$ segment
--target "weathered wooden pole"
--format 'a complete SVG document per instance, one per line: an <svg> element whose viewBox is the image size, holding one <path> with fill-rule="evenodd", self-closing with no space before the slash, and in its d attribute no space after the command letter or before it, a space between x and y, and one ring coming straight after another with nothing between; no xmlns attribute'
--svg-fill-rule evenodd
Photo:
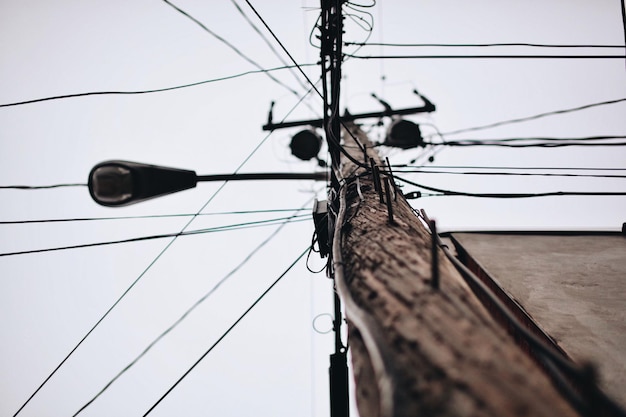
<svg viewBox="0 0 626 417"><path fill-rule="evenodd" d="M372 158L374 170L358 166L346 158L342 158L338 211L332 245L334 270L337 289L344 303L349 327L349 340L356 383L356 399L361 417L472 416L573 416L577 414L559 394L535 362L531 361L486 311L448 260L439 253L437 267L433 272L431 236L411 207L393 185L393 179L387 174L375 175L382 163L364 134L356 125L348 124L351 133L343 132L344 147L356 160L363 161L364 155L355 142L353 136L366 146L368 158ZM433 286L433 274L438 274L438 285Z"/></svg>

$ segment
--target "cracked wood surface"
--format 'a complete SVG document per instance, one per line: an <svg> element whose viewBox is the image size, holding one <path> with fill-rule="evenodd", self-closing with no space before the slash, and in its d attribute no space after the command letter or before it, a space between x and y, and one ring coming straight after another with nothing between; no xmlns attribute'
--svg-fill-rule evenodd
<svg viewBox="0 0 626 417"><path fill-rule="evenodd" d="M378 193L374 189L371 174L361 176L358 182L349 178L366 172L343 157L342 173L347 180L347 221L342 230L342 250L344 273L352 297L359 306L370 314L381 327L386 354L391 355L391 373L394 389L394 416L572 416L577 415L555 389L542 371L518 347L482 306L451 264L440 251L440 290L431 289L431 236L400 193L393 203L394 224L389 224L387 206L380 202ZM351 324L348 310L349 337L356 383L356 398L361 417L379 417L379 395L375 375L358 330ZM344 133L344 140L350 153L357 159L363 160L363 153L357 149L352 139ZM361 142L369 144L363 132L355 126L349 127ZM367 155L381 161L369 148Z"/></svg>

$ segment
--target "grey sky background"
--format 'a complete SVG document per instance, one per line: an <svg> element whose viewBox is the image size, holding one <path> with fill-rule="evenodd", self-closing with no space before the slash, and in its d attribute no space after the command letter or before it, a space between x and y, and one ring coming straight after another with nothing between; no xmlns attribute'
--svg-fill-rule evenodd
<svg viewBox="0 0 626 417"><path fill-rule="evenodd" d="M150 269L145 270L170 241L166 239L0 258L0 416L11 416L118 298L144 272L138 283L19 415L24 416L65 416L74 414L114 376L275 230L273 226L179 237ZM90 167L106 159L124 159L195 170L199 174L232 173L267 135L262 129L271 101L275 99L274 120L279 121L298 103L298 97L260 73L175 91L138 95L101 95L0 108L0 185L39 185L86 182ZM254 71L255 67L163 1L0 1L0 104L51 96L94 91L135 91L168 87ZM315 333L311 322L318 315L332 312L331 284L324 274L311 274L302 260L150 415L280 416L285 415L328 416L327 370L333 335ZM374 92L397 108L421 105L412 91L415 87L437 105L437 113L407 118L422 123L422 133L444 132L593 103L626 97L626 68L623 60L347 60L344 66L343 105L354 113L382 109L368 94ZM620 1L420 1L396 0L350 11L364 19L373 16L372 42L435 43L479 43L624 44ZM142 416L236 319L309 246L314 228L308 219L286 227L80 416ZM501 200L456 197L429 197L413 201L415 208L425 208L444 230L495 229L619 230L625 220L625 197L565 197ZM35 191L1 190L0 221L196 213L221 186L203 183L192 190L121 209L97 207L84 187ZM177 217L32 224L0 225L0 253L107 241L180 231L190 218ZM436 155L434 165L588 167L626 168L625 148L494 149L482 148L445 148ZM624 102L451 137L480 139L528 136L570 137L625 134ZM404 174L406 178L436 187L471 192L624 191L624 179L475 176ZM306 182L227 183L202 213L311 207L311 198L325 198L325 185ZM316 0L251 1L299 64L316 64L320 52L308 42L319 11ZM181 1L174 3L267 69L283 65L230 2ZM296 161L287 148L295 129L274 131L240 171L314 171L315 163ZM431 49L367 47L359 55L482 53L623 54L623 50ZM188 228L193 230L289 216L291 212L198 216ZM287 117L288 121L321 116L321 100L312 94ZM427 157L423 150L382 150L396 164ZM368 34L348 17L345 41L363 42ZM271 73L300 94L305 91L288 70ZM270 37L244 1L236 1L266 36ZM383 140L385 126L370 128L373 140ZM303 67L313 81L319 78L318 66ZM310 268L320 270L324 263L313 253ZM325 315L315 323L324 331L330 324Z"/></svg>

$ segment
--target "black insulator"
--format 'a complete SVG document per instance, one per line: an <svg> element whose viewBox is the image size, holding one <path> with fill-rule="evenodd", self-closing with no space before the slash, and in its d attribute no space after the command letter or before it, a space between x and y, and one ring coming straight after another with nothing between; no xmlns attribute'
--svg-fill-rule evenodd
<svg viewBox="0 0 626 417"><path fill-rule="evenodd" d="M418 125L410 121L402 119L396 119L389 127L384 145L406 149L414 148L424 146L424 144L420 129Z"/></svg>
<svg viewBox="0 0 626 417"><path fill-rule="evenodd" d="M322 137L312 130L308 129L299 132L295 135L293 137L290 144L291 153L298 158L302 160L309 160L315 158L318 154L321 148L322 142Z"/></svg>

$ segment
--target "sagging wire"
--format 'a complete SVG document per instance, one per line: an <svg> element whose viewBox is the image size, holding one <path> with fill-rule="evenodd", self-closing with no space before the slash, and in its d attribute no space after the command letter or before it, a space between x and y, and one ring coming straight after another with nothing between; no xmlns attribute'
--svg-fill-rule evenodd
<svg viewBox="0 0 626 417"><path fill-rule="evenodd" d="M235 0L231 0L231 2L240 14L252 28L261 38L283 65L288 66L288 64L269 41L266 37L252 21ZM296 80L304 90L308 88L291 68L290 71Z"/></svg>
<svg viewBox="0 0 626 417"><path fill-rule="evenodd" d="M239 56L249 63L258 68L263 70L263 67L255 61L249 57L227 40L210 29L197 19L179 7L174 4L169 0L161 0L165 3L195 23L205 31L231 49ZM269 73L266 75L273 81L286 89L299 98L299 93Z"/></svg>
<svg viewBox="0 0 626 417"><path fill-rule="evenodd" d="M308 271L314 274L318 274L321 273L328 268L328 260L324 265L319 271L317 271L312 269L309 264L311 253L315 253L320 254L320 250L316 250L314 246L319 241L319 237L317 233L318 232L314 232L312 238L309 252L307 255L306 261L305 265Z"/></svg>
<svg viewBox="0 0 626 417"><path fill-rule="evenodd" d="M313 41L314 37L318 39L320 39L321 35L320 33L320 36L314 36L315 31L316 29L321 31L321 28L320 23L322 18L321 14L320 14L317 19L312 28L309 35L309 43L313 48L317 49L321 49L321 45L317 45L313 43Z"/></svg>
<svg viewBox="0 0 626 417"><path fill-rule="evenodd" d="M355 23L367 32L366 36L365 41L369 40L373 33L373 21L372 19L371 27L369 29L361 26L355 21L355 19L359 19L360 17L356 15L352 14L347 14ZM341 58L345 60L344 61L344 62L349 60L350 56L343 54L345 55ZM363 47L359 46L351 54L355 54Z"/></svg>
<svg viewBox="0 0 626 417"><path fill-rule="evenodd" d="M317 88L315 82L314 84L302 69L301 67L277 36L267 23L252 4L251 4L249 0L244 0L249 7L265 27L288 57L294 64L314 91L323 99L324 97Z"/></svg>
<svg viewBox="0 0 626 417"><path fill-rule="evenodd" d="M369 17L369 19L365 19L357 14L351 13L346 13L345 16L349 17L355 24L365 31L371 33L373 29L374 25L374 19L371 13L360 10L355 7L350 5L350 3L346 3L345 7Z"/></svg>
<svg viewBox="0 0 626 417"><path fill-rule="evenodd" d="M369 33L371 33L373 29L373 22L370 22L363 18L355 14L352 13L344 15L351 19L354 23L362 29Z"/></svg>
<svg viewBox="0 0 626 417"><path fill-rule="evenodd" d="M345 7L354 11L358 14L352 13L346 13L345 15L349 17L353 22L367 33L367 34L363 43L367 43L371 37L373 33L374 25L374 18L372 14L368 12L358 9L357 7L365 8L372 7L376 4L375 2L371 5L361 5L349 2L344 3ZM351 54L356 54L363 46L358 46ZM344 53L341 59L345 61L349 59ZM359 13L369 17L369 19L366 19L360 16ZM352 43L342 41L344 46Z"/></svg>
<svg viewBox="0 0 626 417"><path fill-rule="evenodd" d="M18 106L48 101L74 98L90 96L109 95L135 95L150 94L188 88L206 84L229 80L253 74L267 73L292 68L297 68L297 65L292 65L265 69L253 70L227 76L211 79L185 84L175 86L152 89L144 90L139 90L97 91L78 93L59 95L33 99L10 103L0 104L0 108ZM300 64L301 67L316 66L318 64L311 63L309 64Z"/></svg>
<svg viewBox="0 0 626 417"><path fill-rule="evenodd" d="M307 89L307 84L301 80L297 73L294 70L295 66L290 66L283 57L278 52L267 38L252 21L235 0L230 0L237 10L253 29L261 38L274 54L284 65L289 67L289 71L293 76L301 87L305 90ZM305 101L304 104L311 110L316 114L316 110L310 105L308 101Z"/></svg>

